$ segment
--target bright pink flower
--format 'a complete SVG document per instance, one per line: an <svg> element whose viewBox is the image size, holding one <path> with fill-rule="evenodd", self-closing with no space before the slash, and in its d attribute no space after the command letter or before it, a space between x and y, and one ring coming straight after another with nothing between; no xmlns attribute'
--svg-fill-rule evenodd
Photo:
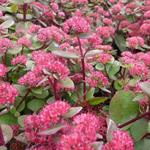
<svg viewBox="0 0 150 150"><path fill-rule="evenodd" d="M94 149L91 145L91 143L86 140L86 136L84 134L83 136L81 132L80 134L78 133L73 133L69 135L63 135L60 140L60 142L58 146L57 150L72 150L70 149L77 150L94 150Z"/></svg>
<svg viewBox="0 0 150 150"><path fill-rule="evenodd" d="M86 82L92 87L106 86L108 84L108 80L106 76L100 71L93 71L90 76L86 78Z"/></svg>
<svg viewBox="0 0 150 150"><path fill-rule="evenodd" d="M4 64L0 64L0 77L4 77L8 71L8 69Z"/></svg>
<svg viewBox="0 0 150 150"><path fill-rule="evenodd" d="M18 39L18 45L20 45L26 47L30 47L32 45L31 41L27 38L26 37L22 37Z"/></svg>
<svg viewBox="0 0 150 150"><path fill-rule="evenodd" d="M103 53L99 55L98 60L99 62L105 64L109 62L110 60L111 62L112 56L112 55L105 53Z"/></svg>
<svg viewBox="0 0 150 150"><path fill-rule="evenodd" d="M132 76L141 76L145 78L147 78L148 73L149 71L145 64L143 63L141 63L135 62L129 71Z"/></svg>
<svg viewBox="0 0 150 150"><path fill-rule="evenodd" d="M113 5L112 9L111 10L112 13L115 14L120 13L122 8L121 4L118 3L118 4Z"/></svg>
<svg viewBox="0 0 150 150"><path fill-rule="evenodd" d="M87 4L88 2L88 0L72 0L72 2L82 4Z"/></svg>
<svg viewBox="0 0 150 150"><path fill-rule="evenodd" d="M39 115L40 115L40 118L43 123L47 125L51 124L55 124L59 122L57 121L60 121L62 115L66 113L70 108L70 105L66 102L61 101L57 101L53 103L48 105L47 106L43 108Z"/></svg>
<svg viewBox="0 0 150 150"><path fill-rule="evenodd" d="M14 103L14 102L16 98L19 94L16 88L12 85L10 85L10 83L5 82L1 82L0 85L0 104L10 104Z"/></svg>
<svg viewBox="0 0 150 150"><path fill-rule="evenodd" d="M37 33L38 31L41 27L41 26L33 24L32 24L29 29L29 33Z"/></svg>
<svg viewBox="0 0 150 150"><path fill-rule="evenodd" d="M144 14L145 19L146 18L150 18L150 9L148 12L147 10Z"/></svg>
<svg viewBox="0 0 150 150"><path fill-rule="evenodd" d="M140 28L140 32L144 35L150 35L150 24L144 23Z"/></svg>
<svg viewBox="0 0 150 150"><path fill-rule="evenodd" d="M58 12L59 8L58 4L55 2L53 2L49 4L51 5L51 6L54 11L54 12Z"/></svg>
<svg viewBox="0 0 150 150"><path fill-rule="evenodd" d="M90 25L85 18L77 16L75 16L71 18L66 21L63 26L64 31L68 33L68 32L73 31L77 33L85 33L89 32L90 28Z"/></svg>
<svg viewBox="0 0 150 150"><path fill-rule="evenodd" d="M4 39L0 39L0 53L5 53L8 49L13 48L13 46L11 40L10 40L7 38L2 38Z"/></svg>
<svg viewBox="0 0 150 150"><path fill-rule="evenodd" d="M115 131L113 134L113 139L109 142L103 146L102 150L134 150L134 144L132 139L128 133L129 132L121 131Z"/></svg>
<svg viewBox="0 0 150 150"><path fill-rule="evenodd" d="M97 34L101 36L101 37L105 39L109 38L113 36L115 31L113 27L105 26L102 27L103 26L98 27L96 30Z"/></svg>
<svg viewBox="0 0 150 150"><path fill-rule="evenodd" d="M144 46L144 39L138 36L139 37L133 37L127 38L127 43L130 48L138 48L139 45L140 47Z"/></svg>
<svg viewBox="0 0 150 150"><path fill-rule="evenodd" d="M25 75L20 78L18 82L20 83L18 84L25 85L32 87L36 87L38 84L43 78L43 77L37 74L35 73L37 72L31 71L25 74Z"/></svg>
<svg viewBox="0 0 150 150"><path fill-rule="evenodd" d="M25 55L22 55L18 56L12 59L11 64L14 65L20 64L25 65L27 61L27 56Z"/></svg>

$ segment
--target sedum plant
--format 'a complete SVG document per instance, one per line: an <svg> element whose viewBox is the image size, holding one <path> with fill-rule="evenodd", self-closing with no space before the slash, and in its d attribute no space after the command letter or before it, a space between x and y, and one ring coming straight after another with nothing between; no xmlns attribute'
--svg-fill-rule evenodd
<svg viewBox="0 0 150 150"><path fill-rule="evenodd" d="M25 150L143 150L149 150L150 114L150 103L149 99L150 93L150 59L150 10L150 0L61 0L47 0L43 1L39 0L0 0L0 149Z"/></svg>

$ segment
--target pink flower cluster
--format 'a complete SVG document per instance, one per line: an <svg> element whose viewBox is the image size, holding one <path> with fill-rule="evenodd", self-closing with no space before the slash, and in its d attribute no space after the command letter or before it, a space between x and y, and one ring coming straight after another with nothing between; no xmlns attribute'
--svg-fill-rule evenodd
<svg viewBox="0 0 150 150"><path fill-rule="evenodd" d="M5 82L1 82L0 85L0 104L10 104L14 103L14 102L16 98L19 94L17 90L14 86L9 83Z"/></svg>
<svg viewBox="0 0 150 150"><path fill-rule="evenodd" d="M26 37L22 37L18 39L18 45L20 45L26 47L30 47L32 45L31 41L27 38Z"/></svg>
<svg viewBox="0 0 150 150"><path fill-rule="evenodd" d="M11 60L11 64L14 65L20 64L25 65L27 61L27 56L25 55L20 55L16 57Z"/></svg>
<svg viewBox="0 0 150 150"><path fill-rule="evenodd" d="M108 81L107 77L100 71L93 71L90 76L86 78L86 82L88 83L90 87L99 87L108 85L109 82Z"/></svg>
<svg viewBox="0 0 150 150"><path fill-rule="evenodd" d="M143 47L144 45L144 39L142 37L136 36L138 37L133 37L127 38L127 43L130 48L134 48L135 49L139 47Z"/></svg>
<svg viewBox="0 0 150 150"><path fill-rule="evenodd" d="M60 143L59 142L57 150L68 150L72 149L77 150L77 149L82 150L94 150L94 149L91 144L95 141L96 141L96 134L102 125L99 119L99 118L92 114L82 114L75 117L74 120L73 124L75 125L72 130L73 131L68 134L65 134L61 136Z"/></svg>
<svg viewBox="0 0 150 150"><path fill-rule="evenodd" d="M23 85L28 85L32 87L34 87L48 74L45 74L45 71L49 72L49 77L51 78L64 79L68 76L70 72L68 68L63 61L63 59L59 59L59 58L50 53L49 53L42 51L36 51L32 53L32 58L35 62L35 66L32 71L31 71L27 73L19 79L19 83Z"/></svg>
<svg viewBox="0 0 150 150"><path fill-rule="evenodd" d="M102 150L134 150L134 145L133 140L127 132L123 131L116 131L113 133L113 137L111 141L104 145Z"/></svg>
<svg viewBox="0 0 150 150"><path fill-rule="evenodd" d="M4 77L8 71L8 69L4 64L0 64L0 77Z"/></svg>
<svg viewBox="0 0 150 150"><path fill-rule="evenodd" d="M109 26L101 26L96 29L97 34L101 36L101 38L107 39L108 38L113 37L115 31L113 27Z"/></svg>
<svg viewBox="0 0 150 150"><path fill-rule="evenodd" d="M133 53L126 51L128 52L123 52L122 55L123 57L121 59L123 63L130 65L129 70L129 71L132 76L140 76L144 78L142 79L146 79L148 78L149 70L150 62L149 60L150 54L149 52L145 53L139 52L141 53L131 54Z"/></svg>
<svg viewBox="0 0 150 150"><path fill-rule="evenodd" d="M52 136L42 135L39 134L40 132L48 129L53 127L59 122L61 122L62 116L70 109L70 105L68 103L61 101L57 101L44 107L38 115L31 115L27 117L26 118L24 124L25 122L25 133L28 140L35 143L36 144L40 143L43 144L49 142L51 143L52 139Z"/></svg>
<svg viewBox="0 0 150 150"><path fill-rule="evenodd" d="M13 48L13 45L10 39L6 38L2 38L1 40L0 38L0 53L5 53L8 49Z"/></svg>
<svg viewBox="0 0 150 150"><path fill-rule="evenodd" d="M76 33L86 33L90 31L90 25L85 18L79 16L75 16L71 18L66 21L63 26L64 31L68 33L68 32L72 31Z"/></svg>
<svg viewBox="0 0 150 150"><path fill-rule="evenodd" d="M98 62L103 63L101 64L105 64L111 61L112 57L112 55L105 53L101 53L103 54L100 54L98 58Z"/></svg>
<svg viewBox="0 0 150 150"><path fill-rule="evenodd" d="M66 37L66 33L63 33L65 32L55 26L49 26L51 27L44 28L40 28L38 31L37 35L37 39L41 42L47 42L51 40L54 40L59 43L60 42Z"/></svg>

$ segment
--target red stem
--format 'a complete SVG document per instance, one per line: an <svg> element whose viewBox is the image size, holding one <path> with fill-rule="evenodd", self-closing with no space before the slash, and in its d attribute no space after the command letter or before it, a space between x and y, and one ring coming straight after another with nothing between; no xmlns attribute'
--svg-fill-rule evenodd
<svg viewBox="0 0 150 150"><path fill-rule="evenodd" d="M122 128L130 124L135 122L136 121L141 119L148 115L150 115L150 111L148 112L147 112L133 119L129 120L129 121L122 124L118 126L118 128Z"/></svg>
<svg viewBox="0 0 150 150"><path fill-rule="evenodd" d="M23 5L23 20L26 21L26 17L28 6L27 2L26 4L25 2Z"/></svg>
<svg viewBox="0 0 150 150"><path fill-rule="evenodd" d="M2 131L1 126L0 128L0 146L4 145L5 143Z"/></svg>
<svg viewBox="0 0 150 150"><path fill-rule="evenodd" d="M81 58L82 71L83 85L83 100L86 100L86 87L85 76L86 78L85 73L85 64L83 50L81 44L81 42L79 37L77 34L77 38L79 45L79 47Z"/></svg>

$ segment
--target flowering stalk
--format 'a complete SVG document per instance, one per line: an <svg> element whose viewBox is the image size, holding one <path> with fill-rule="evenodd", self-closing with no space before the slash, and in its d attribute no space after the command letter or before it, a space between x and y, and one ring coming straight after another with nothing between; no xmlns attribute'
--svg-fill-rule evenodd
<svg viewBox="0 0 150 150"><path fill-rule="evenodd" d="M135 122L136 121L141 119L149 115L150 117L150 111L146 112L139 116L124 123L118 126L118 128L122 128L130 124Z"/></svg>
<svg viewBox="0 0 150 150"><path fill-rule="evenodd" d="M86 98L86 87L85 76L86 78L85 73L85 64L83 50L81 44L81 42L79 37L77 34L77 38L79 46L79 47L81 58L82 71L83 85L83 100L87 99Z"/></svg>

